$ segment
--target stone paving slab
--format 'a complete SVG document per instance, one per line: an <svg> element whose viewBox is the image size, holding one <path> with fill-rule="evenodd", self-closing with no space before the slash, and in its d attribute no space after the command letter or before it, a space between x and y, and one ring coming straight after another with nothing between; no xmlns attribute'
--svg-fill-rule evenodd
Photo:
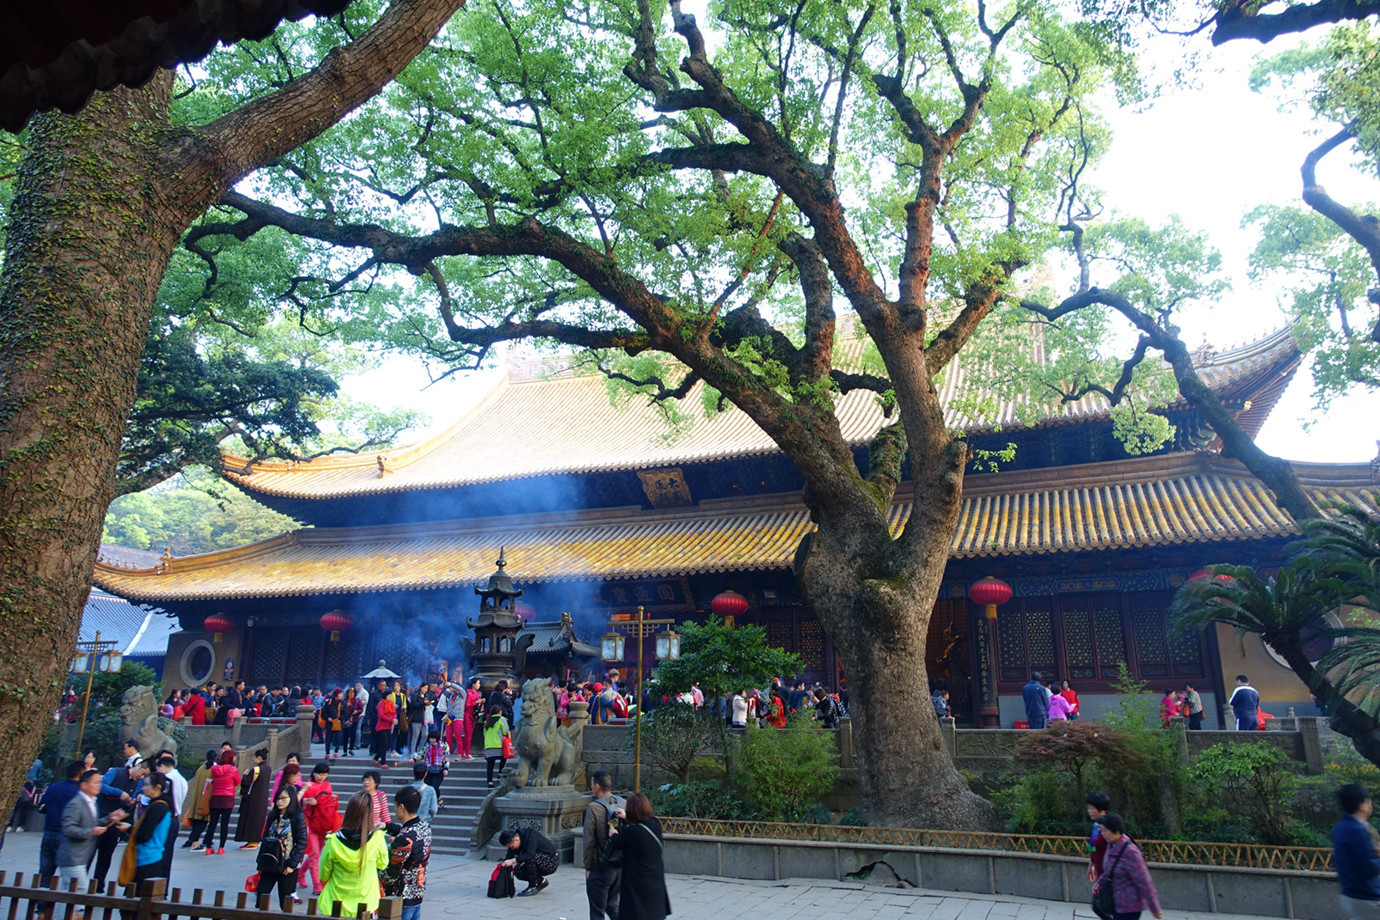
<svg viewBox="0 0 1380 920"><path fill-rule="evenodd" d="M870 886L863 883L810 879L759 881L671 875L666 878L675 917L711 920L972 920L1097 920L1089 906L1021 898L947 893L920 889L907 890ZM463 857L435 855L431 860L422 918L462 917L466 920L584 920L588 915L582 870L564 864L542 894L529 898L498 901L486 898L486 886L493 865ZM179 849L174 857L171 886L189 892L192 887L241 891L245 877L254 871L254 852L227 848L227 854L207 857L202 851ZM5 834L0 866L11 882L17 870L27 876L36 870L41 833ZM1247 920L1247 916L1169 911L1165 916L1190 920Z"/></svg>

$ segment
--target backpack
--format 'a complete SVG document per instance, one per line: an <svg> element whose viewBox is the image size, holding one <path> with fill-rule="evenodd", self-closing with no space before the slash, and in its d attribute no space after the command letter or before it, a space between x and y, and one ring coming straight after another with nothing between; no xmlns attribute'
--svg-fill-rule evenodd
<svg viewBox="0 0 1380 920"><path fill-rule="evenodd" d="M317 801L307 816L308 825L311 830L323 836L331 833L338 829L339 805L339 797L332 792L315 796Z"/></svg>
<svg viewBox="0 0 1380 920"><path fill-rule="evenodd" d="M516 890L512 869L501 864L495 867L488 885L487 896L491 898L510 898L515 896Z"/></svg>
<svg viewBox="0 0 1380 920"><path fill-rule="evenodd" d="M287 844L281 837L271 833L272 824L265 831L265 835L260 843L256 859L256 867L260 873L281 874L286 869L289 850ZM289 843L291 839L291 822L280 822L287 831Z"/></svg>

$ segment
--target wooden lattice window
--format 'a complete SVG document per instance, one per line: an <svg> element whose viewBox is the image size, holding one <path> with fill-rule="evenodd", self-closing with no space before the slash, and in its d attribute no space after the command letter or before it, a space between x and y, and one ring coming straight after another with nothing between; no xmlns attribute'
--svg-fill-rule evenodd
<svg viewBox="0 0 1380 920"><path fill-rule="evenodd" d="M1032 670L1053 672L1056 663L1051 605L1049 598L1020 599L1014 609L1000 613L998 619L1001 667L1001 680L1026 680Z"/></svg>
<svg viewBox="0 0 1380 920"><path fill-rule="evenodd" d="M1096 678L1096 672L1092 634L1092 617L1083 598L1068 599L1063 606L1063 619L1065 650L1069 680L1088 680Z"/></svg>
<svg viewBox="0 0 1380 920"><path fill-rule="evenodd" d="M1116 598L1096 600L1093 605L1092 614L1096 647L1096 656L1100 676L1104 679L1115 679L1118 675L1118 665L1127 661L1126 650L1120 608Z"/></svg>
<svg viewBox="0 0 1380 920"><path fill-rule="evenodd" d="M1138 671L1141 677L1150 678L1164 677L1169 675L1165 613L1162 606L1147 598L1137 598L1131 607L1131 619L1137 654Z"/></svg>
<svg viewBox="0 0 1380 920"><path fill-rule="evenodd" d="M246 679L252 682L278 686L283 681L290 630L284 628L262 629L255 630L252 659Z"/></svg>
<svg viewBox="0 0 1380 920"><path fill-rule="evenodd" d="M1202 649L1202 633L1200 628L1192 628L1175 635L1171 635L1169 648L1171 669L1174 675L1185 676L1196 676L1204 673Z"/></svg>
<svg viewBox="0 0 1380 920"><path fill-rule="evenodd" d="M294 627L291 631L288 654L286 679L293 684L302 684L315 683L319 677L319 672L326 635L317 625Z"/></svg>
<svg viewBox="0 0 1380 920"><path fill-rule="evenodd" d="M811 671L822 671L824 667L824 633L822 625L816 618L803 618L799 624L800 630L800 647L799 651L804 669Z"/></svg>

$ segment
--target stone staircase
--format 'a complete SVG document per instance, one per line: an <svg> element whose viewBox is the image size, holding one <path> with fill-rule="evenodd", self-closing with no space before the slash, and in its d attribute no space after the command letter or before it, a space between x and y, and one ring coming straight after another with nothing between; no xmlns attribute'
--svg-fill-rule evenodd
<svg viewBox="0 0 1380 920"><path fill-rule="evenodd" d="M489 791L485 779L485 761L481 758L452 762L449 774L442 787L441 796L444 806L433 821L432 849L434 853L453 855L470 855L470 837L481 803ZM332 759L330 781L341 801L342 812L349 796L360 790L363 776L366 770L378 768L366 757ZM379 770L383 777L381 787L389 796L391 812L393 795L399 788L412 782L411 763L400 759L395 766ZM317 760L306 760L303 767L308 771Z"/></svg>

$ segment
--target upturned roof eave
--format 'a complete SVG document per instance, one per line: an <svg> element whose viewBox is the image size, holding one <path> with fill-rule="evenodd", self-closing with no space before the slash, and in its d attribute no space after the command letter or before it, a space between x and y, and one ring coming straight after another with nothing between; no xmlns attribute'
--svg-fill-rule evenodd
<svg viewBox="0 0 1380 920"><path fill-rule="evenodd" d="M440 477L430 480L393 479L386 473L362 483L310 488L311 477L378 468L375 455L328 458L303 464L269 460L256 468L256 472L271 474L266 477L243 472L248 464L243 458L227 455L225 476L242 489L264 497L309 503L438 491L507 482L538 481L546 478L631 472L673 465L690 466L784 455L774 444L764 444L740 449L689 451L681 455L619 459L592 465L563 465L557 460L547 467L486 475ZM1287 327L1248 345L1219 354L1195 355L1201 371L1210 375L1215 368L1232 368L1237 375L1219 385L1217 391L1223 400L1257 403L1237 413L1251 437L1258 432L1300 364L1300 354ZM386 453L390 470L407 468L442 448L491 407L513 383L506 373L481 402L443 431L418 444ZM965 428L970 438L997 433L1065 428L1108 421L1109 408L1075 415L1054 415L1021 424L982 423ZM1184 410L1189 404L1180 396L1160 409L1167 412ZM854 449L865 448L868 438L864 435L849 442ZM299 482L277 485L264 482L285 477Z"/></svg>

